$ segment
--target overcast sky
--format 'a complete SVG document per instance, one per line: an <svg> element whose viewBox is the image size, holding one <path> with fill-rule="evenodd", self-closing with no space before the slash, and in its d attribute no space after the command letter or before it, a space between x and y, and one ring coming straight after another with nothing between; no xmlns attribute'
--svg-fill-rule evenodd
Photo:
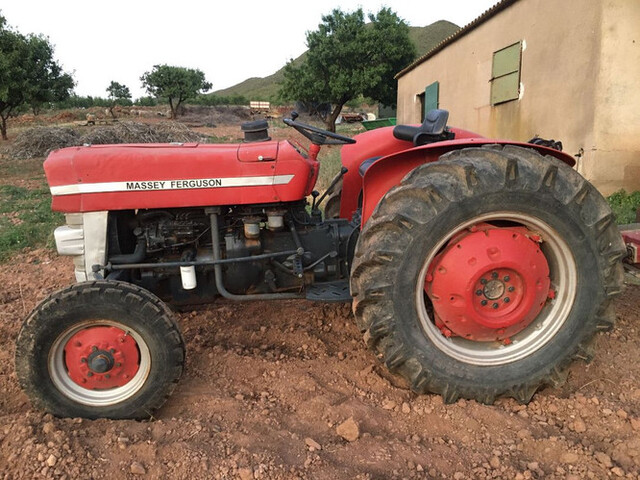
<svg viewBox="0 0 640 480"><path fill-rule="evenodd" d="M163 0L0 0L0 11L9 24L23 33L41 33L47 35L55 47L55 55L66 71L72 72L77 83L76 92L80 95L106 96L105 90L112 79L128 86L135 98L144 94L139 77L155 65L163 63L202 69L215 90L234 85L250 77L268 76L305 51L305 32L316 29L323 15L338 7L347 12L362 7L365 12L377 12L382 6L389 6L412 26L425 26L443 18L463 27L493 5L498 0L397 0L384 2L373 0L310 1L270 0L217 1L175 0L170 2Z"/></svg>

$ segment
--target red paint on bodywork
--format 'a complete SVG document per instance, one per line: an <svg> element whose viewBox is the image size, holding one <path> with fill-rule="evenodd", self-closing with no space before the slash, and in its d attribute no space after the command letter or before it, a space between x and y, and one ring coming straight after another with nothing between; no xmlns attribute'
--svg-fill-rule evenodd
<svg viewBox="0 0 640 480"><path fill-rule="evenodd" d="M625 230L621 231L622 236L625 244L629 253L628 259L629 263L634 264L640 265L640 228L635 230Z"/></svg>
<svg viewBox="0 0 640 480"><path fill-rule="evenodd" d="M341 156L342 163L348 170L343 179L341 200L340 217L350 219L358 206L360 195L363 189L363 180L358 170L362 162L373 157L385 157L414 149L412 142L397 139L393 135L393 127L383 127L354 136L356 143L342 147ZM457 139L481 138L478 134L457 128L451 128Z"/></svg>
<svg viewBox="0 0 640 480"><path fill-rule="evenodd" d="M238 148L237 147L238 160L242 162L247 162L270 161L276 160L278 152L279 143L275 141L269 142L259 142L244 144L240 144Z"/></svg>
<svg viewBox="0 0 640 480"><path fill-rule="evenodd" d="M353 136L357 143L343 146L341 152L341 164L349 170L343 177L340 211L340 217L351 220L353 213L357 210L359 197L362 190L362 178L357 170L364 160L376 156L385 156L408 149L413 145L409 142L396 139L392 133L394 127L382 127Z"/></svg>
<svg viewBox="0 0 640 480"><path fill-rule="evenodd" d="M240 177L268 177L276 175L294 175L288 184L272 185L166 190L144 190L98 193L84 193L53 196L52 210L66 212L86 212L90 211L248 204L298 201L309 194L318 171L318 162L312 158L306 158L287 141L251 145L241 144L218 145L198 144L179 145L167 144L141 145L113 145L66 148L52 152L44 163L45 173L50 187L112 182L156 181ZM257 157L259 151L265 152L267 156L260 161Z"/></svg>
<svg viewBox="0 0 640 480"><path fill-rule="evenodd" d="M502 140L488 139L480 137L464 137L456 135L456 140L440 142L417 147L386 156L373 163L364 176L363 189L362 225L364 225L383 196L393 187L399 184L405 175L420 165L436 161L443 155L448 152L465 148L491 144L511 145L523 147L535 150L544 155L550 155L571 166L575 165L575 160L568 154L552 149L531 144Z"/></svg>

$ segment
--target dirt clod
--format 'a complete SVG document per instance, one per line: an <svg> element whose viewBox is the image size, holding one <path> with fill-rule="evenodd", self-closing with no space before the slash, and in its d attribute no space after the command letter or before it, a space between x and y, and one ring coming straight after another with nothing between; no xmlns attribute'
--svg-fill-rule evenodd
<svg viewBox="0 0 640 480"><path fill-rule="evenodd" d="M357 440L360 436L360 429L358 423L351 417L340 424L336 429L337 434L349 442L353 442Z"/></svg>
<svg viewBox="0 0 640 480"><path fill-rule="evenodd" d="M384 400L382 404L382 408L385 410L392 410L396 408L397 404L395 401L386 399L388 400Z"/></svg>
<svg viewBox="0 0 640 480"><path fill-rule="evenodd" d="M584 421L580 419L576 419L573 424L573 428L576 433L582 433L586 432L587 428L587 427Z"/></svg>
<svg viewBox="0 0 640 480"><path fill-rule="evenodd" d="M611 469L611 472L615 474L618 477L624 477L625 475L625 473L623 469L619 467L615 467Z"/></svg>
<svg viewBox="0 0 640 480"><path fill-rule="evenodd" d="M138 462L135 461L131 463L130 468L131 473L137 475L144 475L146 474L146 470L142 464Z"/></svg>
<svg viewBox="0 0 640 480"><path fill-rule="evenodd" d="M321 450L322 448L320 444L313 439L309 437L306 437L304 441L305 441L305 443L310 449L315 450Z"/></svg>
<svg viewBox="0 0 640 480"><path fill-rule="evenodd" d="M613 465L610 456L603 452L598 451L594 453L595 458L604 466L610 469Z"/></svg>
<svg viewBox="0 0 640 480"><path fill-rule="evenodd" d="M47 422L43 425L42 430L45 435L48 434L49 434L55 431L55 425L51 422Z"/></svg>
<svg viewBox="0 0 640 480"><path fill-rule="evenodd" d="M572 464L576 463L579 459L580 458L576 453L570 452L566 452L568 453L564 453L561 457L561 460L563 463Z"/></svg>
<svg viewBox="0 0 640 480"><path fill-rule="evenodd" d="M240 468L238 471L238 475L240 479L241 480L251 480L255 479L253 470L250 468Z"/></svg>

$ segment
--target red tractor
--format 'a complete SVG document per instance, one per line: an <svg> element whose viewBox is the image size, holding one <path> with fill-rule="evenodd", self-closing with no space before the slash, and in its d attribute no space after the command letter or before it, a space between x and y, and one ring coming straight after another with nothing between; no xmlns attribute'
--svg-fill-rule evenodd
<svg viewBox="0 0 640 480"><path fill-rule="evenodd" d="M486 403L505 395L526 403L541 386L562 382L564 368L574 359L590 359L590 342L598 331L611 328L614 318L612 299L621 291L625 248L606 201L593 186L572 169L573 157L542 145L490 140L461 129L447 127L448 111L433 110L422 125L381 128L350 138L299 122L294 114L284 121L312 141L308 149L292 141L270 141L265 120L244 124L245 142L238 144L99 145L67 148L51 153L44 165L53 198L52 209L66 213L66 224L54 231L59 254L73 256L77 283L48 297L27 317L17 341L16 368L21 385L35 406L60 416L145 418L164 403L181 376L185 355L185 342L166 302L177 307L209 302L220 296L236 301L294 299L353 302L354 316L367 344L390 370L404 377L415 392L435 392L451 403L462 397ZM318 174L320 145L342 144L342 169L323 196L313 190Z"/></svg>

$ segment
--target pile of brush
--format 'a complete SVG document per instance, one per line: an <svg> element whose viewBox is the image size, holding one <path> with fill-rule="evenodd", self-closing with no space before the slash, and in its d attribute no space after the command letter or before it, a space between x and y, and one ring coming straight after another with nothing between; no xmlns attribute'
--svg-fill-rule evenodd
<svg viewBox="0 0 640 480"><path fill-rule="evenodd" d="M17 136L9 152L12 157L22 159L44 157L54 150L66 147L90 144L157 143L169 143L206 142L207 138L191 130L182 123L174 122L163 122L156 124L150 124L131 122L120 122L113 125L93 127L90 131L80 132L74 129L65 127L38 127L27 130Z"/></svg>

